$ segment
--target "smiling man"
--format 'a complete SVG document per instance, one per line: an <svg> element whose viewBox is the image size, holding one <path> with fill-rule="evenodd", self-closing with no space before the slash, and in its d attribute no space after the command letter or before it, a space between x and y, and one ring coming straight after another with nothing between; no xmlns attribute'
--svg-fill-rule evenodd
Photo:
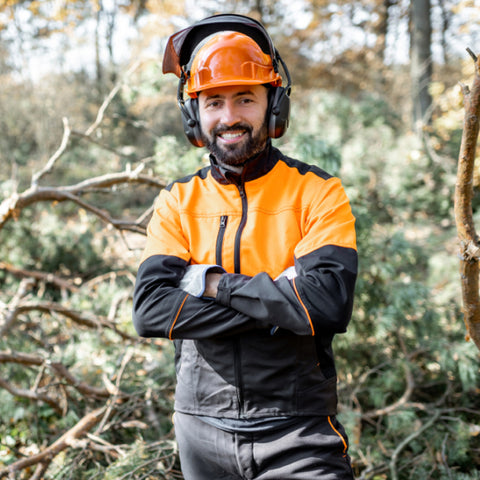
<svg viewBox="0 0 480 480"><path fill-rule="evenodd" d="M335 334L345 332L351 316L357 267L354 218L340 180L314 166L286 157L270 141L283 135L288 127L290 107L290 74L261 23L240 15L218 15L204 20L171 36L167 44L163 66L164 73L175 73L179 78L178 98L185 133L193 145L209 149L211 165L174 182L159 193L151 221L135 287L133 321L140 336L169 338L175 342L177 379L175 402L175 429L183 475L188 480L254 479L261 480L353 479L346 434L337 419L336 373L331 343ZM280 64L287 79L286 87L279 72Z"/></svg>

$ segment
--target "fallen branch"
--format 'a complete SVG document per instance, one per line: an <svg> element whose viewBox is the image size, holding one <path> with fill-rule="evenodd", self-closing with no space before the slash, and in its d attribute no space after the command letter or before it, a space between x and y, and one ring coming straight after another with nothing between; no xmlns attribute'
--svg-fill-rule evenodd
<svg viewBox="0 0 480 480"><path fill-rule="evenodd" d="M392 480L398 480L398 475L396 467L396 463L399 455L404 448L411 442L418 437L425 431L433 425L434 425L437 420L440 416L441 411L436 411L430 420L404 439L396 448L393 453L391 459L389 466Z"/></svg>
<svg viewBox="0 0 480 480"><path fill-rule="evenodd" d="M41 356L19 352L4 351L0 351L0 364L9 363L13 363L28 366L40 366L44 365L50 369L60 379L64 380L66 384L74 388L83 395L99 398L110 398L113 394L120 398L124 398L128 396L117 387L113 392L108 388L100 388L92 386L78 379L70 372L66 366L59 362L51 362Z"/></svg>
<svg viewBox="0 0 480 480"><path fill-rule="evenodd" d="M70 319L76 323L91 328L98 329L102 327L107 328L112 330L125 340L136 342L138 339L118 329L115 323L103 318L99 316L87 316L66 307L58 303L52 302L45 302L40 301L33 303L26 303L17 305L11 313L11 318L9 318L9 324L10 326L18 315L34 311L38 311L46 313L58 313ZM2 327L0 334L0 338L7 333L7 329Z"/></svg>
<svg viewBox="0 0 480 480"><path fill-rule="evenodd" d="M4 478L9 475L13 475L17 472L34 465L42 465L45 472L46 466L50 464L57 455L69 447L75 448L79 443L80 439L85 436L94 426L98 424L105 414L105 407L102 407L87 414L73 427L52 444L39 454L33 455L15 462L7 467L0 470L0 478Z"/></svg>
<svg viewBox="0 0 480 480"><path fill-rule="evenodd" d="M460 244L460 270L463 301L464 319L467 331L467 339L471 338L480 351L480 307L479 284L479 257L480 249L473 219L472 203L473 193L473 176L480 121L480 68L479 59L469 51L475 63L475 76L471 90L467 87L463 87L465 107L464 123L459 157L455 195L455 217L458 236Z"/></svg>
<svg viewBox="0 0 480 480"><path fill-rule="evenodd" d="M150 176L140 174L141 166L137 170L108 174L82 181L74 185L53 187L33 186L19 194L15 193L3 201L0 205L0 231L7 221L18 218L22 210L38 202L59 202L70 201L99 217L104 221L111 224L119 230L128 230L139 233L145 234L145 226L135 222L113 219L107 211L94 206L82 200L81 196L87 193L124 184L142 184L161 189L165 187L165 182Z"/></svg>
<svg viewBox="0 0 480 480"><path fill-rule="evenodd" d="M53 274L39 271L35 271L18 268L10 264L0 261L0 270L3 270L19 278L30 278L39 281L51 284L60 289L68 290L74 292L78 292L79 288L71 281Z"/></svg>
<svg viewBox="0 0 480 480"><path fill-rule="evenodd" d="M54 409L59 415L63 416L65 412L61 406L60 406L57 398L53 398L42 392L34 391L29 389L25 389L19 388L11 384L6 380L0 377L0 388L2 388L9 392L12 395L16 397L23 398L31 400L44 402Z"/></svg>
<svg viewBox="0 0 480 480"><path fill-rule="evenodd" d="M16 318L19 305L23 297L27 295L34 282L31 278L21 280L17 292L7 305L3 308L4 312L2 312L3 322L0 328L0 338L2 338L9 330L11 326L14 322Z"/></svg>

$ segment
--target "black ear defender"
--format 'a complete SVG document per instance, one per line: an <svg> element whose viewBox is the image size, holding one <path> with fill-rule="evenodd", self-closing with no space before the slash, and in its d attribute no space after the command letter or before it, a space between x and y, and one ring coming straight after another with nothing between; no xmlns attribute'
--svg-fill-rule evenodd
<svg viewBox="0 0 480 480"><path fill-rule="evenodd" d="M188 98L185 100L183 96L183 89L186 79L186 78L183 74L179 83L177 95L177 102L180 109L184 131L188 139L194 146L199 147L205 146L202 136L199 117L198 98Z"/></svg>
<svg viewBox="0 0 480 480"><path fill-rule="evenodd" d="M287 87L272 87L269 93L269 103L267 112L268 134L270 138L280 138L286 131L289 125L290 111L291 80L288 69L278 53L275 49L276 58L281 64L287 78Z"/></svg>

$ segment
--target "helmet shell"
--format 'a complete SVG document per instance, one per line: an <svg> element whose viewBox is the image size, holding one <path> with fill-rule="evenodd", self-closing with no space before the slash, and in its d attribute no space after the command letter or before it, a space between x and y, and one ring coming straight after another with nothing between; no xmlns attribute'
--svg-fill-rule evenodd
<svg viewBox="0 0 480 480"><path fill-rule="evenodd" d="M275 71L271 57L264 53L257 43L247 35L233 31L217 33L210 38L199 48L194 57L189 70L185 87L185 91L193 98L197 97L198 92L215 87L238 85L247 85L270 84L276 87L281 85L282 81L280 74Z"/></svg>

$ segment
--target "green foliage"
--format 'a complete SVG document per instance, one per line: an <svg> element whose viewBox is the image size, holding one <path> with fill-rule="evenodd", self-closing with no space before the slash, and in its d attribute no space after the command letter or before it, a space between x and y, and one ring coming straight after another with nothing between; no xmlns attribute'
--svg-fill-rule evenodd
<svg viewBox="0 0 480 480"><path fill-rule="evenodd" d="M348 332L334 339L339 379L340 418L349 432L353 464L359 479L386 480L394 470L399 480L460 479L477 480L480 461L478 352L471 343L465 342L458 283L451 195L455 179L453 154L458 140L458 125L449 132L431 132L435 155L417 138L404 130L400 115L381 96L365 94L353 99L330 92L304 91L293 99L292 123L286 136L276 141L286 154L310 162L343 179L355 214L360 262L354 313ZM175 374L171 341L138 339L131 323L131 295L141 247L129 251L132 235L118 233L75 205L41 203L23 210L0 231L0 259L17 268L45 272L69 282L71 288L59 288L51 279L35 280L19 304L49 304L51 308L27 310L19 314L0 343L0 351L34 355L45 360L41 365L3 362L0 376L15 387L47 394L56 401L52 404L15 395L0 387L0 467L42 450L79 422L89 412L102 405L112 406L112 415L74 447L63 451L48 468L44 479L181 479L171 423ZM159 66L152 64L121 90L119 97L110 105L94 143L76 137L43 184L65 185L144 162L146 170L167 181L192 173L205 164L204 150L191 147L185 140L174 99L175 81L159 76ZM2 151L10 151L19 167L18 178L1 177L0 194L5 198L30 181L29 177L58 146L61 127L47 143L24 118L18 125L8 119ZM121 218L131 218L150 206L157 190L135 187L95 192L89 200ZM94 96L79 74L70 80L88 100L69 109L80 131L95 119ZM22 277L5 268L0 271L0 306L4 309L17 295ZM110 391L110 399L81 392L79 385ZM56 362L65 366L76 382L57 375L50 366ZM19 124L24 130L25 142L14 143ZM1 112L16 106L1 97ZM60 118L51 98L49 118ZM24 106L21 102L11 118L21 117ZM53 309L60 304L73 315ZM435 413L438 421L427 424ZM124 396L114 397L118 387Z"/></svg>
<svg viewBox="0 0 480 480"><path fill-rule="evenodd" d="M336 146L329 144L324 140L316 136L307 134L299 134L294 137L293 148L291 146L292 154L301 160L311 164L317 165L331 175L338 176L341 168L341 154L339 150Z"/></svg>
<svg viewBox="0 0 480 480"><path fill-rule="evenodd" d="M17 266L43 271L60 273L67 275L93 276L105 271L108 266L103 264L102 253L107 245L105 237L95 236L95 229L86 221L85 216L75 217L67 221L67 229L65 221L62 217L62 209L59 205L50 207L43 205L38 214L34 209L25 213L25 217L17 222L12 222L5 227L5 240L0 246L1 257L6 261Z"/></svg>
<svg viewBox="0 0 480 480"><path fill-rule="evenodd" d="M168 181L171 181L192 173L203 166L205 162L205 153L203 149L193 148L189 148L183 144L175 136L164 136L157 140L154 159L155 167L155 172Z"/></svg>

